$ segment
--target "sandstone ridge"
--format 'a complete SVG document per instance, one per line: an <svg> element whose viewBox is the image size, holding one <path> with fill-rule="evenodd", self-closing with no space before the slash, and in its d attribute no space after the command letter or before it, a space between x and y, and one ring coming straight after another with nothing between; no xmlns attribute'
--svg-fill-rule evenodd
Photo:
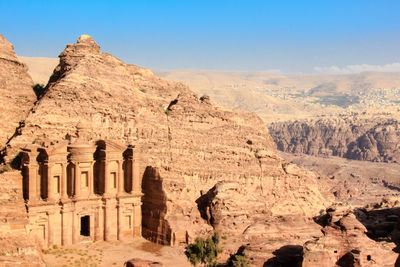
<svg viewBox="0 0 400 267"><path fill-rule="evenodd" d="M9 138L11 138L19 124L20 121L24 120L36 97L32 88L33 82L27 71L28 71L27 67L18 58L14 52L13 46L0 34L0 116L0 120L3 122L0 128L0 143L1 149L5 145Z"/></svg>
<svg viewBox="0 0 400 267"><path fill-rule="evenodd" d="M292 153L303 153L318 156L337 156L357 160L362 160L380 162L400 162L400 132L399 121L388 114L377 114L373 115L356 113L356 114L338 117L330 117L307 120L292 121L272 123L269 128L272 136L277 144L279 150Z"/></svg>
<svg viewBox="0 0 400 267"><path fill-rule="evenodd" d="M156 242L173 245L187 242L199 235L209 233L213 228L239 235L249 226L257 222L258 218L267 218L287 214L310 217L315 215L332 201L331 195L325 194L324 188L313 173L288 164L277 155L274 143L261 119L252 113L227 109L213 105L207 97L199 98L183 84L158 78L149 70L125 63L109 54L101 52L95 41L90 36L81 36L76 44L68 45L60 55L60 62L49 81L44 94L26 118L20 134L11 140L9 151L10 157L21 148L33 143L45 147L65 142L90 142L98 140L111 140L127 145L134 145L136 153L140 153L143 197L142 216L143 236ZM207 209L218 215L218 226L205 216ZM216 195L219 204L211 197L199 208L198 204L204 195L210 196ZM217 192L208 194L217 185ZM240 227L235 226L232 221L238 222Z"/></svg>

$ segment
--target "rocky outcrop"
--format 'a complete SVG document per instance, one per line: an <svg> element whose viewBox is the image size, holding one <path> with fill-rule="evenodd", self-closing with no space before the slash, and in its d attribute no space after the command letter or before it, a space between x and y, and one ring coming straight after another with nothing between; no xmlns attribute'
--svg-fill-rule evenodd
<svg viewBox="0 0 400 267"><path fill-rule="evenodd" d="M142 210L143 220L143 235L156 242L167 244L186 243L199 235L208 233L215 227L222 231L241 233L258 218L272 217L289 214L308 217L313 216L331 202L330 196L322 191L323 187L312 173L289 165L276 155L275 145L261 119L251 113L226 109L212 105L208 97L199 98L183 85L156 77L149 70L133 65L129 65L106 53L101 52L99 47L90 36L84 35L79 38L76 44L68 45L60 55L60 63L56 68L44 94L27 117L20 134L11 140L8 150L10 155L27 144L35 143L45 146L59 142L75 140L88 141L106 139L134 145L136 153L141 155L142 190L144 194ZM210 197L201 205L197 201L205 194ZM211 217L207 217L207 210L212 210Z"/></svg>
<svg viewBox="0 0 400 267"><path fill-rule="evenodd" d="M249 259L251 259L254 266L300 266L303 259L303 253L302 248L303 244L311 238L322 237L321 227L310 218L298 217L300 216L285 215L287 216L280 216L276 218L258 222L248 227L244 233L247 242L242 249L242 253Z"/></svg>
<svg viewBox="0 0 400 267"><path fill-rule="evenodd" d="M22 194L22 180L19 171L11 171L0 174L0 259L0 266L15 266L19 265L33 267L44 266L44 262L42 261L39 246L34 241L29 239L27 234L30 230L25 206Z"/></svg>
<svg viewBox="0 0 400 267"><path fill-rule="evenodd" d="M0 121L2 122L0 128L0 150L4 147L8 139L13 136L20 122L24 120L33 103L37 99L32 88L33 82L31 78L28 74L26 65L21 62L14 52L13 46L0 34Z"/></svg>
<svg viewBox="0 0 400 267"><path fill-rule="evenodd" d="M278 149L285 152L296 153L302 153L319 156L337 156L350 159L383 162L400 162L400 126L397 120L385 115L377 116L371 116L359 114L354 115L301 121L272 123L269 128L271 135L277 144Z"/></svg>
<svg viewBox="0 0 400 267"><path fill-rule="evenodd" d="M392 251L395 246L393 243L381 242L377 242L371 239L367 235L367 228L359 221L351 210L347 207L341 205L329 208L326 215L320 217L320 222L324 227L322 230L323 236L314 240L305 243L303 251L304 255L303 264L304 267L313 266L355 266L393 266L396 261L398 255Z"/></svg>

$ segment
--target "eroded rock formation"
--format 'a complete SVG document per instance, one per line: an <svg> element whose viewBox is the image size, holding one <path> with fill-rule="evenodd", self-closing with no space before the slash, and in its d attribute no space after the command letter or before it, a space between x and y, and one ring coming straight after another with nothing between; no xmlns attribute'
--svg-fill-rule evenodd
<svg viewBox="0 0 400 267"><path fill-rule="evenodd" d="M43 266L37 244L28 239L27 216L22 193L22 184L21 173L17 171L11 171L9 166L2 165L0 168L0 229L0 265L5 266L14 266L22 264L25 266ZM13 46L0 34L0 119L1 123L0 130L0 164L2 163L3 157L6 153L5 148L7 142L12 136L20 134L19 128L23 126L23 121L32 107L36 97L32 87L33 82L27 72L27 68L15 55Z"/></svg>
<svg viewBox="0 0 400 267"><path fill-rule="evenodd" d="M20 122L24 120L33 103L37 99L32 88L33 82L31 78L28 74L26 65L21 62L14 52L13 46L0 34L0 114L0 121L2 122L0 128L0 150L4 147L8 139L13 136Z"/></svg>
<svg viewBox="0 0 400 267"><path fill-rule="evenodd" d="M269 128L271 135L277 144L278 149L285 152L296 153L302 153L320 156L336 156L359 160L364 160L380 162L400 162L400 128L398 120L394 119L389 116L372 116L358 114L350 116L336 117L301 121L272 123Z"/></svg>
<svg viewBox="0 0 400 267"><path fill-rule="evenodd" d="M143 199L143 235L153 241L165 244L186 243L199 235L208 233L215 227L222 231L240 234L258 218L273 218L279 215L313 216L326 207L332 200L313 174L288 164L276 155L275 145L262 120L250 112L236 111L214 106L207 97L199 98L184 85L158 78L148 70L134 65L128 65L107 53L103 53L91 37L84 35L79 38L76 44L68 45L60 55L60 63L56 68L47 87L47 91L34 107L26 119L20 135L13 138L8 149L10 155L17 152L19 148L34 143L44 147L65 141L72 142L77 139L84 141L103 140L114 140L126 145L133 144L141 156L141 167ZM220 204L211 197L200 210L196 201L213 189L217 189L216 195ZM212 220L202 214L209 204L214 206L213 214L219 214ZM238 221L236 226L231 221Z"/></svg>
<svg viewBox="0 0 400 267"><path fill-rule="evenodd" d="M304 257L302 266L306 267L317 266L355 266L394 266L398 255L393 250L396 244L384 242L376 242L367 236L367 228L358 220L354 214L348 207L337 205L336 207L332 207L327 210L327 214L320 218L320 224L325 227L322 230L323 236L314 240L304 243Z"/></svg>
<svg viewBox="0 0 400 267"><path fill-rule="evenodd" d="M0 259L0 266L24 266L33 267L44 266L38 244L28 237L29 228L28 224L28 220L22 192L22 181L20 172L16 171L11 171L0 174Z"/></svg>

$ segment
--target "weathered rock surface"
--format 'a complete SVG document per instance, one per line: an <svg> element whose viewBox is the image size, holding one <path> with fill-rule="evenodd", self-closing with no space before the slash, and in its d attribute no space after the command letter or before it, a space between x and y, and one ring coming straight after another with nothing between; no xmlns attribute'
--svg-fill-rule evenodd
<svg viewBox="0 0 400 267"><path fill-rule="evenodd" d="M29 267L44 266L40 253L40 249L34 241L29 239L27 234L30 230L27 224L28 221L24 201L22 195L22 180L19 172L15 171L0 174L0 259L0 266L25 266Z"/></svg>
<svg viewBox="0 0 400 267"><path fill-rule="evenodd" d="M142 188L144 194L142 212L143 235L153 241L166 244L176 244L189 241L196 236L207 233L214 227L222 231L241 233L258 218L271 218L280 215L314 216L332 201L312 173L289 165L276 155L275 145L262 121L254 114L241 111L235 111L213 106L208 97L198 98L184 85L157 78L148 69L126 64L107 53L103 53L91 37L84 35L79 38L76 44L68 45L60 55L60 61L51 78L45 94L34 107L26 119L20 135L12 139L8 150L10 155L17 152L19 147L33 143L47 145L68 140L78 139L85 141L108 139L135 145L135 153L141 153L143 179ZM199 209L197 200L209 191L213 192L206 204ZM204 211L211 210L209 218L204 215Z"/></svg>
<svg viewBox="0 0 400 267"><path fill-rule="evenodd" d="M277 144L278 149L285 152L296 153L301 153L320 156L335 156L344 157L349 159L362 160L381 162L400 162L400 128L399 121L389 116L372 116L358 114L351 116L335 117L301 121L272 123L269 128L271 135Z"/></svg>
<svg viewBox="0 0 400 267"><path fill-rule="evenodd" d="M33 82L27 72L27 67L18 58L14 52L13 46L0 34L0 121L2 122L0 128L0 149L4 146L9 138L14 134L16 129L19 125L20 121L24 120L33 103L37 99L32 88Z"/></svg>
<svg viewBox="0 0 400 267"><path fill-rule="evenodd" d="M336 206L327 210L327 215L320 217L320 222L324 227L322 230L324 236L305 243L303 252L304 254L303 267L314 266L371 266L394 266L398 255L393 250L396 244L384 242L377 242L371 239L367 235L367 228L360 222L349 208L341 206Z"/></svg>
<svg viewBox="0 0 400 267"><path fill-rule="evenodd" d="M348 203L357 206L363 206L371 203L378 202L383 198L400 197L400 165L395 163L374 162L368 161L352 160L344 158L329 156L331 157L321 157L308 155L300 153L296 154L283 152L279 152L279 155L289 162L310 170L314 172L320 179L329 180L331 191L335 196L337 201ZM324 176L328 178L321 178Z"/></svg>
<svg viewBox="0 0 400 267"><path fill-rule="evenodd" d="M315 223L311 218L307 218L296 216L286 215L288 216L281 216L269 221L260 221L248 227L244 233L244 236L248 242L243 248L243 254L252 261L255 266L301 266L303 252L302 251L302 247L305 242L313 238L322 237L321 226Z"/></svg>

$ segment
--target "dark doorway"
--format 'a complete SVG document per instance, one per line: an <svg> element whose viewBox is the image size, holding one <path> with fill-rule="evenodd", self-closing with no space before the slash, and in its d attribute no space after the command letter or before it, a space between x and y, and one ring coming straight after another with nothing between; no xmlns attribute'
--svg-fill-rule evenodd
<svg viewBox="0 0 400 267"><path fill-rule="evenodd" d="M80 234L83 236L90 236L90 216L82 216L81 219L81 227Z"/></svg>

